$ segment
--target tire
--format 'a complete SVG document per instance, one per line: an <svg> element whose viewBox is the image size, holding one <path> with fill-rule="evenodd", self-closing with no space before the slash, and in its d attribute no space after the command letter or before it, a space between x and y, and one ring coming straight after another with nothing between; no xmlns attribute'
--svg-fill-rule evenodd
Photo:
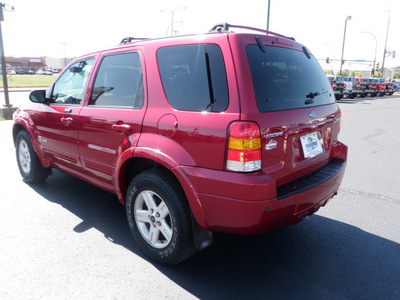
<svg viewBox="0 0 400 300"><path fill-rule="evenodd" d="M47 177L51 174L51 168L44 168L41 164L39 158L35 152L28 134L25 130L21 130L17 135L16 140L16 155L18 167L24 182L31 183L41 183L45 181Z"/></svg>
<svg viewBox="0 0 400 300"><path fill-rule="evenodd" d="M126 213L130 229L137 243L146 255L150 257L151 259L160 263L169 265L176 264L192 256L196 251L193 235L190 210L185 196L178 183L174 180L172 176L161 170L143 171L133 179L128 188L126 200Z"/></svg>

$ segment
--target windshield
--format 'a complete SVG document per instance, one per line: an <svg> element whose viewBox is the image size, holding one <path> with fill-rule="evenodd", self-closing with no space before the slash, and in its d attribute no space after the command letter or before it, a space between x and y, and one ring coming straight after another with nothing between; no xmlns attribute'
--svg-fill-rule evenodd
<svg viewBox="0 0 400 300"><path fill-rule="evenodd" d="M335 102L334 94L329 81L317 61L313 56L309 59L304 52L284 48L274 47L265 47L267 52L263 53L257 45L247 45L246 50L252 77L258 109L262 112L267 112L283 110L294 109L331 104Z"/></svg>

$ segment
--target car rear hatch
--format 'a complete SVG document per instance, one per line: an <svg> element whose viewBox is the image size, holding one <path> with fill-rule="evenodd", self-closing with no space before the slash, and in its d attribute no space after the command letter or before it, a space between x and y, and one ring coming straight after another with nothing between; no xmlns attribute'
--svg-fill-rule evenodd
<svg viewBox="0 0 400 300"><path fill-rule="evenodd" d="M256 122L260 128L262 153L261 170L274 179L278 188L323 169L331 163L334 159L333 149L336 144L340 126L340 111L335 101L334 93L327 78L317 61L307 49L294 41L277 37L265 36L261 37L252 35L244 37L239 43L248 63L240 62L238 76L243 120ZM246 80L247 75L250 80Z"/></svg>

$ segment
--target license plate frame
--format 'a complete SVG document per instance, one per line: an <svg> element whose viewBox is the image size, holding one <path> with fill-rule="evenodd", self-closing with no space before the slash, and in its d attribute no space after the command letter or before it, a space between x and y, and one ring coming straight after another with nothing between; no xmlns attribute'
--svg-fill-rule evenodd
<svg viewBox="0 0 400 300"><path fill-rule="evenodd" d="M305 158L309 158L314 157L323 152L323 148L317 133L315 131L314 133L308 134L300 137L300 141L302 146L303 153Z"/></svg>

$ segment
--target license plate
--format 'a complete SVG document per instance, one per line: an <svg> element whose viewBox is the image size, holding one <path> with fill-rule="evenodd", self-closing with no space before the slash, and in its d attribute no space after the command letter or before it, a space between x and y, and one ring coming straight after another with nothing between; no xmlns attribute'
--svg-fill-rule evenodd
<svg viewBox="0 0 400 300"><path fill-rule="evenodd" d="M318 138L317 133L314 133L303 136L301 136L300 139L305 159L306 158L308 158L313 157L323 152L323 149L321 144Z"/></svg>

